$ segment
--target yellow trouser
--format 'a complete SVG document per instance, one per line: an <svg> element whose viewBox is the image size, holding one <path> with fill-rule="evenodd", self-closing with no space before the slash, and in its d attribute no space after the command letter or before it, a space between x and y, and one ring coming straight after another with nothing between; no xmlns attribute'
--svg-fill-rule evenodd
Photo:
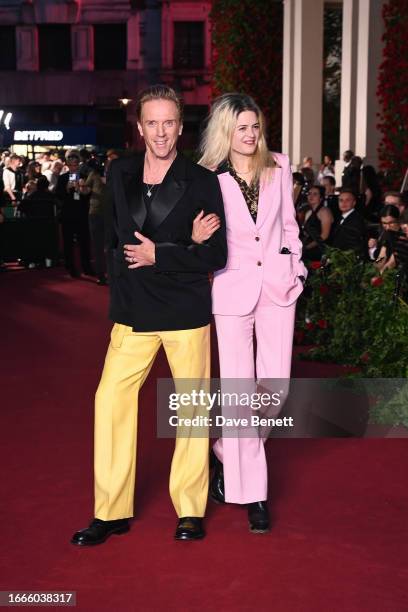
<svg viewBox="0 0 408 612"><path fill-rule="evenodd" d="M131 327L115 323L113 328L101 380L96 394L95 411L95 445L94 458L95 480L95 517L104 520L113 520L133 516L133 502L135 485L138 393L151 368L162 343L173 375L174 379L210 379L210 339L209 326L188 330L156 332L133 332ZM170 474L170 494L178 516L204 516L208 490L208 437L181 437L177 436Z"/></svg>

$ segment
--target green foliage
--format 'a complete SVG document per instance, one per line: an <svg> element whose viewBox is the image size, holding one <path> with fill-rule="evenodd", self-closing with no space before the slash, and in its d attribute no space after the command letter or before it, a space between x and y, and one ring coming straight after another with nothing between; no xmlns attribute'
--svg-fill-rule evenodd
<svg viewBox="0 0 408 612"><path fill-rule="evenodd" d="M266 2L262 0L214 0L211 13L213 49L213 95L236 91L251 95L262 109L268 119L268 135L272 150L280 150L281 136L282 72L283 26L283 4L279 2Z"/></svg>
<svg viewBox="0 0 408 612"><path fill-rule="evenodd" d="M328 263L310 274L305 294L299 301L297 329L304 332L303 341L316 345L304 358L338 363L358 367L361 376L383 378L393 377L404 378L408 375L408 353L407 349L408 329L408 305L401 297L394 299L397 271L389 270L380 278L373 264L360 262L353 253L328 248Z"/></svg>

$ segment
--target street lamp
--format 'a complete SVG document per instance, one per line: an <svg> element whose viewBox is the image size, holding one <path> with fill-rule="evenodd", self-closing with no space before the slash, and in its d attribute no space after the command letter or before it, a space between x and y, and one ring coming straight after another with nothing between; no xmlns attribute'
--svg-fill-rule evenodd
<svg viewBox="0 0 408 612"><path fill-rule="evenodd" d="M123 91L122 97L118 99L119 103L122 108L124 113L125 123L125 130L124 134L125 140L125 148L127 149L131 146L132 142L132 132L131 127L128 120L128 109L129 105L132 101L127 92Z"/></svg>
<svg viewBox="0 0 408 612"><path fill-rule="evenodd" d="M128 96L127 92L123 92L122 97L118 99L118 100L123 107L127 107L132 101L132 99Z"/></svg>

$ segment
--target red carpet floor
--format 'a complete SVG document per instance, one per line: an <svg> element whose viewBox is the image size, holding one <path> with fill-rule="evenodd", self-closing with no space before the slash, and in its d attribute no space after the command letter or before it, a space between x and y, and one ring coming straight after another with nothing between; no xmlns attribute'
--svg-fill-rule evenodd
<svg viewBox="0 0 408 612"><path fill-rule="evenodd" d="M0 274L2 359L1 370L1 445L0 590L76 590L78 610L232 610L400 612L408 611L408 443L406 439L376 439L276 440L268 444L273 530L263 537L249 534L244 509L235 506L221 507L208 504L207 539L189 544L172 540L176 519L166 488L173 441L155 438L155 378L169 375L162 354L142 392L136 514L131 532L92 549L77 549L68 542L74 530L86 526L92 515L92 437L93 399L108 342L110 324L106 317L108 291L88 281L72 281L60 271L14 271ZM311 364L296 364L297 375Z"/></svg>

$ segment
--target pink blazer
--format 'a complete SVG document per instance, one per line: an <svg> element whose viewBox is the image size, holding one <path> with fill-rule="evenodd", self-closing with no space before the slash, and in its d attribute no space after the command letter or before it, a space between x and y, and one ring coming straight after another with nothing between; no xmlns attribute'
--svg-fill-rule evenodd
<svg viewBox="0 0 408 612"><path fill-rule="evenodd" d="M302 291L303 285L299 275L307 277L307 270L300 259L302 250L292 197L293 185L291 170L288 156L280 153L272 153L278 165L273 171L273 179L260 190L256 225L254 223L238 184L232 176L227 172L218 175L224 202L227 230L228 258L226 268L215 272L212 293L213 313L221 315L245 315L250 313L256 305L262 288L271 301L280 306L287 306L295 302ZM280 254L282 247L287 247L292 254Z"/></svg>

